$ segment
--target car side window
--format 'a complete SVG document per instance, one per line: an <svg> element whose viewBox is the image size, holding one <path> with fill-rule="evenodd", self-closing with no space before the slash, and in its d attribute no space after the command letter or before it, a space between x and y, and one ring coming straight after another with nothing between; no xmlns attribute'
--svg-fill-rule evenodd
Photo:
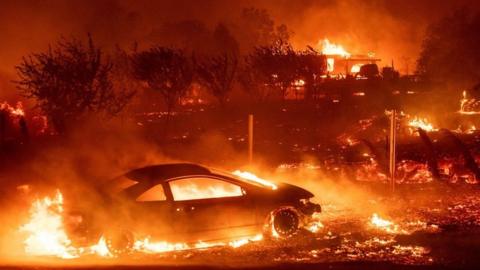
<svg viewBox="0 0 480 270"><path fill-rule="evenodd" d="M162 201L166 201L166 197L162 184L157 184L140 195L136 200L136 201L143 202Z"/></svg>
<svg viewBox="0 0 480 270"><path fill-rule="evenodd" d="M175 201L180 201L202 199L233 197L243 196L243 192L241 187L237 185L224 181L217 179L205 177L193 177L191 178L186 178L182 179L174 180L169 183L173 197Z"/></svg>

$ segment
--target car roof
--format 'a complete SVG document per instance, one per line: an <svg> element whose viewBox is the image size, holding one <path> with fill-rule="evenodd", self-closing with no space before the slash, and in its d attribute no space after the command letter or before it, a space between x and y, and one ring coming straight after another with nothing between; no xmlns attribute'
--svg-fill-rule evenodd
<svg viewBox="0 0 480 270"><path fill-rule="evenodd" d="M152 165L137 169L135 169L125 174L125 176L132 180L140 182L154 180L165 180L173 178L191 175L210 175L211 171L205 167L196 164L188 163L170 163L168 164Z"/></svg>

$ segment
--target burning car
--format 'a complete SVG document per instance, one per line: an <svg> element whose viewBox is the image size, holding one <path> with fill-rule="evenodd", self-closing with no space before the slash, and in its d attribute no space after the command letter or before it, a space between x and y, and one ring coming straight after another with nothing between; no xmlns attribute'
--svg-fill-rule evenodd
<svg viewBox="0 0 480 270"><path fill-rule="evenodd" d="M94 211L81 209L67 212L65 219L72 239L99 239L103 234L111 250L128 250L135 240L146 236L165 241L192 243L202 241L219 241L263 233L264 237L271 237L283 239L294 236L307 225L312 215L321 211L320 205L309 202L314 195L309 191L290 184L269 182L249 173L236 172L232 174L193 164L177 163L150 166L133 170L108 182L101 190L102 200L95 203Z"/></svg>

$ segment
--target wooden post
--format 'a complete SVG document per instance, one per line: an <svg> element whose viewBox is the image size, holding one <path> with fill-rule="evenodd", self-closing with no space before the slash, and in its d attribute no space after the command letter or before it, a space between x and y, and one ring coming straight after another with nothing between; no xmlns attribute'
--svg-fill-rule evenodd
<svg viewBox="0 0 480 270"><path fill-rule="evenodd" d="M390 126L389 155L389 161L390 181L392 193L395 189L395 183L396 161L396 111L392 109L390 117Z"/></svg>
<svg viewBox="0 0 480 270"><path fill-rule="evenodd" d="M249 114L248 117L248 159L250 164L252 164L253 160L253 114Z"/></svg>

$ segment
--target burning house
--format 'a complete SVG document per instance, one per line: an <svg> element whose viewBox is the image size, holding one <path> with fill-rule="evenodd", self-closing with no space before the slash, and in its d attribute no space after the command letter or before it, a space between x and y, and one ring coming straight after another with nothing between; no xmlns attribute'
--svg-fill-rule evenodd
<svg viewBox="0 0 480 270"><path fill-rule="evenodd" d="M327 76L335 78L344 78L348 76L356 77L357 76L364 77L379 76L378 67L375 69L376 64L382 60L378 58L375 58L375 54L371 52L365 55L355 55L350 53L343 48L343 46L332 43L327 38L319 42L318 46L322 54L326 56L327 66Z"/></svg>

